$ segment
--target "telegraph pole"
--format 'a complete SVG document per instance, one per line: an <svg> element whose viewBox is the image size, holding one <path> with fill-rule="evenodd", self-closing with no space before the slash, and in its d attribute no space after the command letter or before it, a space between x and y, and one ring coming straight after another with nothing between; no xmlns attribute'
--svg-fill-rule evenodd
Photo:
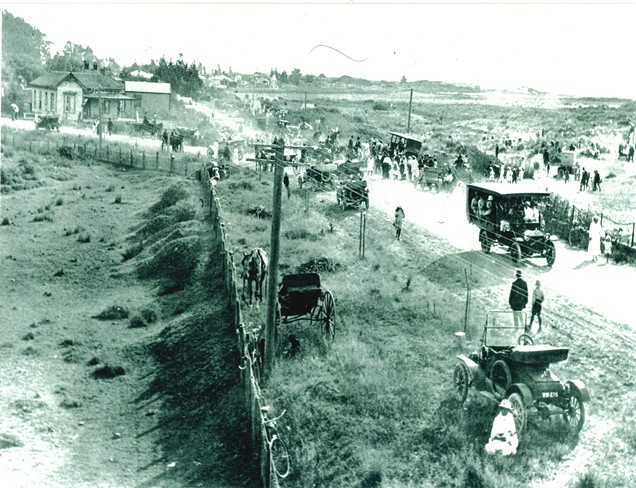
<svg viewBox="0 0 636 488"><path fill-rule="evenodd" d="M413 89L411 89L410 92L409 109L408 116L407 129L407 133L410 133L411 116L411 112L413 93Z"/></svg>
<svg viewBox="0 0 636 488"><path fill-rule="evenodd" d="M103 109L102 104L101 91L98 91L98 96L99 114L98 137L99 135L99 150L101 155L102 145L102 136L103 132L102 119L102 113Z"/></svg>
<svg viewBox="0 0 636 488"><path fill-rule="evenodd" d="M281 138L277 146L272 146L275 151L275 162L273 204L271 235L270 251L268 298L268 310L266 327L265 331L264 372L265 379L267 380L273 368L275 355L276 341L277 286L278 282L278 269L280 249L281 206L282 198L282 184L284 169L284 142Z"/></svg>

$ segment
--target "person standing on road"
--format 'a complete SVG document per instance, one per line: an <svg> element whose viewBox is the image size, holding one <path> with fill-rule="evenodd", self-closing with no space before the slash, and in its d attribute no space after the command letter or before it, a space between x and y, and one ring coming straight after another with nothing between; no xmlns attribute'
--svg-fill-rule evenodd
<svg viewBox="0 0 636 488"><path fill-rule="evenodd" d="M290 183L289 178L287 173L284 174L283 183L287 191L288 201L290 198L290 189L289 185Z"/></svg>
<svg viewBox="0 0 636 488"><path fill-rule="evenodd" d="M107 124L107 128L109 136L112 135L113 129L113 123L112 118L109 118Z"/></svg>
<svg viewBox="0 0 636 488"><path fill-rule="evenodd" d="M589 228L588 233L589 238L588 251L590 257L592 261L596 262L601 254L601 238L603 234L602 227L597 216L594 216Z"/></svg>
<svg viewBox="0 0 636 488"><path fill-rule="evenodd" d="M536 315L538 322L539 326L537 332L541 332L542 328L542 320L541 318L542 304L545 298L544 292L541 288L541 284L538 279L535 284L535 289L533 290L532 301L531 318L526 333L531 331L534 318Z"/></svg>
<svg viewBox="0 0 636 488"><path fill-rule="evenodd" d="M10 106L12 110L12 120L17 120L19 109L18 105L16 103L12 103Z"/></svg>
<svg viewBox="0 0 636 488"><path fill-rule="evenodd" d="M594 170L593 185L592 191L597 191L601 192L601 180L600 175L598 172L598 170Z"/></svg>
<svg viewBox="0 0 636 488"><path fill-rule="evenodd" d="M521 270L516 270L516 279L512 284L509 297L509 304L513 312L514 327L519 328L525 328L523 317L523 312L528 302L528 292L527 283L522 278L522 274Z"/></svg>
<svg viewBox="0 0 636 488"><path fill-rule="evenodd" d="M396 238L399 242L400 238L402 229L403 221L405 217L405 214L401 206L398 206L395 211L395 216L394 214L395 219L393 225L395 227L396 231Z"/></svg>

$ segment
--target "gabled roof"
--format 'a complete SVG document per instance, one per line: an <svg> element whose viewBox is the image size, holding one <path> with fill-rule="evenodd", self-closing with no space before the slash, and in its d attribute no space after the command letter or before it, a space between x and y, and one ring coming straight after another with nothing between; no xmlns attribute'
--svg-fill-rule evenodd
<svg viewBox="0 0 636 488"><path fill-rule="evenodd" d="M171 94L171 87L170 83L149 82L131 81L125 81L125 91L128 92L152 93Z"/></svg>
<svg viewBox="0 0 636 488"><path fill-rule="evenodd" d="M34 80L29 85L33 87L54 88L69 78L74 78L84 90L104 90L121 91L123 87L122 83L109 76L96 71L81 71L77 72L53 71L44 74Z"/></svg>

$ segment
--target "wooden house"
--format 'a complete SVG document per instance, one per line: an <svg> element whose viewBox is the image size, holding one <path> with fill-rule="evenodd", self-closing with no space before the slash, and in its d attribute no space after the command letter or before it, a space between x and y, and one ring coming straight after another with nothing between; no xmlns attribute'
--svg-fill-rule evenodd
<svg viewBox="0 0 636 488"><path fill-rule="evenodd" d="M97 70L84 70L67 72L53 71L44 74L29 83L31 94L30 110L32 114L37 115L55 114L60 116L61 120L66 122L84 119L96 119L100 116L99 101L102 105L102 119L130 118L134 116L134 98L124 95L124 84Z"/></svg>

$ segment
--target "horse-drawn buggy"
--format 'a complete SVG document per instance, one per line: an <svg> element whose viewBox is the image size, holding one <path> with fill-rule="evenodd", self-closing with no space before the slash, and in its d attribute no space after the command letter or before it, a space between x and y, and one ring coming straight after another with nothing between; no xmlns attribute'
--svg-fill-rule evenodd
<svg viewBox="0 0 636 488"><path fill-rule="evenodd" d="M313 273L283 275L278 294L277 327L282 323L287 324L303 320L308 321L312 324L320 324L321 332L325 339L330 340L335 339L336 325L336 317L335 302L331 292L322 288L319 273Z"/></svg>
<svg viewBox="0 0 636 488"><path fill-rule="evenodd" d="M134 124L134 128L135 132L143 137L148 134L154 137L157 136L161 136L164 130L164 126L162 122L151 121L145 116L143 122Z"/></svg>
<svg viewBox="0 0 636 488"><path fill-rule="evenodd" d="M390 135L389 150L391 154L402 153L407 157L411 155L419 158L422 148L422 141L411 136L405 134L394 132L389 132Z"/></svg>
<svg viewBox="0 0 636 488"><path fill-rule="evenodd" d="M555 262L556 250L553 242L556 238L543 231L543 223L541 209L545 207L551 195L548 191L539 190L530 181L515 184L497 183L467 184L466 210L468 221L479 228L479 240L483 251L488 253L494 244L507 247L515 265L524 258L536 256L545 257L549 266Z"/></svg>
<svg viewBox="0 0 636 488"><path fill-rule="evenodd" d="M510 311L490 311L487 315L481 341L481 347L467 356L462 354L456 357L459 361L454 370L453 381L454 392L461 403L466 400L470 386L485 397L497 402L506 399L510 401L518 435L524 430L529 415L535 408L539 418L548 419L554 416L562 416L568 433L576 434L582 429L585 419L585 402L590 401L590 395L584 383L579 380L562 381L550 368L552 364L566 360L569 354L569 348L534 344L534 338L522 328L510 326L512 319Z"/></svg>
<svg viewBox="0 0 636 488"><path fill-rule="evenodd" d="M337 204L344 210L348 208L357 208L361 205L364 205L368 210L369 206L369 191L367 181L363 180L356 181L349 181L340 183L337 187L336 192Z"/></svg>
<svg viewBox="0 0 636 488"><path fill-rule="evenodd" d="M39 128L50 130L57 130L59 133L60 127L59 115L42 115L40 116L36 116L35 125L36 129L41 129Z"/></svg>

